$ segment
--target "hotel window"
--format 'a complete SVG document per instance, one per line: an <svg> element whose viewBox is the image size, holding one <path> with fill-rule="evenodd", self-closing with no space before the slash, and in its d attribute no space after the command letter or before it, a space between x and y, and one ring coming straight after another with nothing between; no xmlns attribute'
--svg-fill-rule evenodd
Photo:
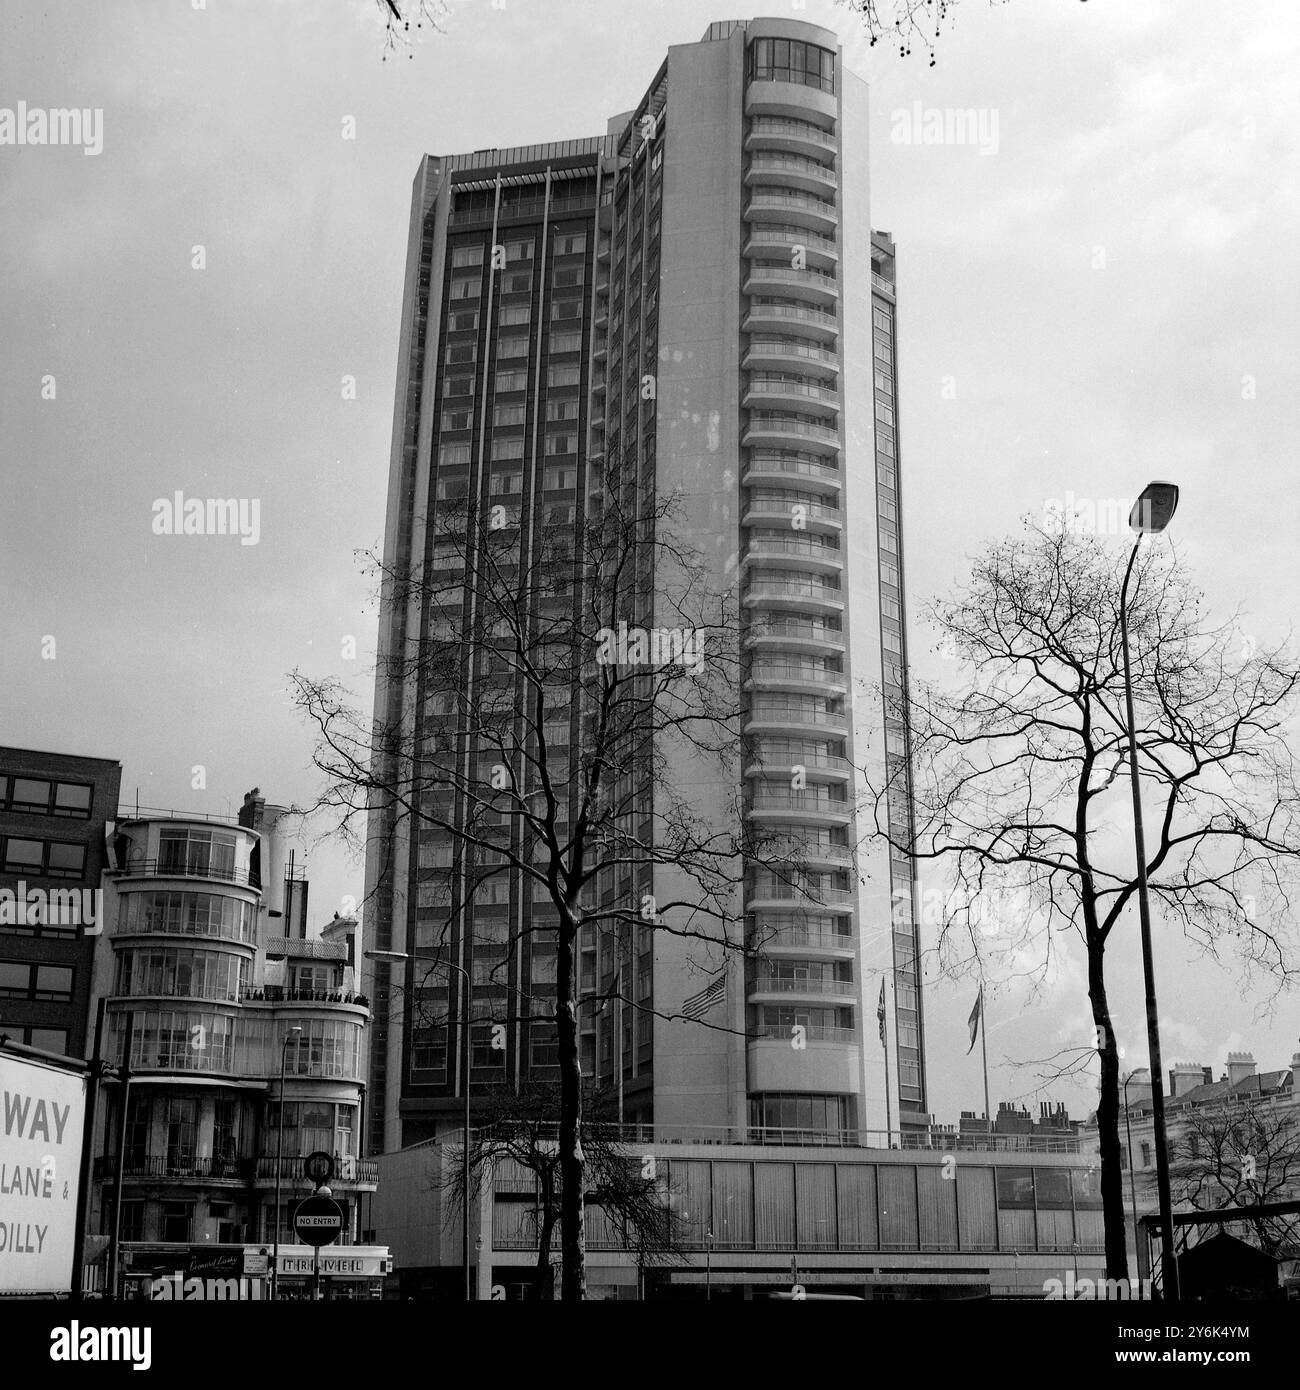
<svg viewBox="0 0 1300 1390"><path fill-rule="evenodd" d="M468 405L445 408L442 415L442 429L447 430L455 430L470 429L472 425L472 407Z"/></svg>
<svg viewBox="0 0 1300 1390"><path fill-rule="evenodd" d="M561 233L556 236L555 245L555 255L562 255L581 252L585 250L586 240L586 233Z"/></svg>
<svg viewBox="0 0 1300 1390"><path fill-rule="evenodd" d="M581 377L581 366L574 364L558 364L549 366L547 384L550 388L572 386L579 386Z"/></svg>
<svg viewBox="0 0 1300 1390"><path fill-rule="evenodd" d="M478 326L479 312L477 308L474 309L460 309L452 311L449 316L449 329L453 331L461 331L476 330Z"/></svg>
<svg viewBox="0 0 1300 1390"><path fill-rule="evenodd" d="M565 299L563 300L553 300L551 308L551 317L555 320L581 317L581 299Z"/></svg>
<svg viewBox="0 0 1300 1390"><path fill-rule="evenodd" d="M495 473L490 474L490 491L492 495L508 495L519 494L522 489L522 475L518 473Z"/></svg>
<svg viewBox="0 0 1300 1390"><path fill-rule="evenodd" d="M494 405L493 420L493 426L506 426L521 425L525 422L526 406L522 404L498 404Z"/></svg>
<svg viewBox="0 0 1300 1390"><path fill-rule="evenodd" d="M526 390L527 384L527 372L521 369L498 372L495 379L495 392L513 392Z"/></svg>
<svg viewBox="0 0 1300 1390"><path fill-rule="evenodd" d="M576 487L576 468L547 468L544 475L544 487L545 491L569 490Z"/></svg>
<svg viewBox="0 0 1300 1390"><path fill-rule="evenodd" d="M445 1026L426 1026L414 1028L412 1032L411 1065L411 1072L443 1071L446 1067L447 1055L447 1034Z"/></svg>
<svg viewBox="0 0 1300 1390"><path fill-rule="evenodd" d="M436 486L436 496L438 500L454 500L466 496L468 491L468 480L463 477L454 478L448 477L438 479Z"/></svg>
<svg viewBox="0 0 1300 1390"><path fill-rule="evenodd" d="M451 284L450 297L452 301L479 298L481 291L481 277L454 278Z"/></svg>
<svg viewBox="0 0 1300 1390"><path fill-rule="evenodd" d="M833 52L816 45L785 39L757 39L751 44L749 52L750 80L771 80L813 86L831 95L835 90L835 56Z"/></svg>
<svg viewBox="0 0 1300 1390"><path fill-rule="evenodd" d="M499 338L497 352L498 358L528 357L529 339L527 335L512 335L503 335Z"/></svg>
<svg viewBox="0 0 1300 1390"><path fill-rule="evenodd" d="M662 143L657 144L651 157L650 166L651 173L658 171L662 166L664 157L664 148Z"/></svg>
<svg viewBox="0 0 1300 1390"><path fill-rule="evenodd" d="M453 249L452 258L452 264L453 268L477 267L483 265L484 249L482 244L474 245L460 246Z"/></svg>
<svg viewBox="0 0 1300 1390"><path fill-rule="evenodd" d="M477 354L477 344L472 342L464 343L448 343L445 353L445 363L449 365L475 362Z"/></svg>
<svg viewBox="0 0 1300 1390"><path fill-rule="evenodd" d="M526 293L531 291L532 285L532 272L526 271L508 273L503 277L502 290L506 293Z"/></svg>
<svg viewBox="0 0 1300 1390"><path fill-rule="evenodd" d="M484 1069L499 1069L505 1064L505 1050L492 1048L493 1026L490 1024L472 1026L472 1037L471 1060L473 1067Z"/></svg>
<svg viewBox="0 0 1300 1390"><path fill-rule="evenodd" d="M10 837L5 842L3 868L4 873L25 874L56 878L80 878L84 872L86 845Z"/></svg>
<svg viewBox="0 0 1300 1390"><path fill-rule="evenodd" d="M579 352L582 348L582 333L566 331L564 332L552 332L549 344L550 353Z"/></svg>
<svg viewBox="0 0 1300 1390"><path fill-rule="evenodd" d="M524 456L524 448L525 442L522 437L494 437L491 442L491 449L490 456L493 461L504 460L521 460Z"/></svg>
<svg viewBox="0 0 1300 1390"><path fill-rule="evenodd" d="M581 286L585 280L585 268L580 264L572 266L555 267L552 276L552 286L557 287Z"/></svg>
<svg viewBox="0 0 1300 1390"><path fill-rule="evenodd" d="M556 421L575 420L578 415L578 400L574 398L563 398L547 401L546 417L547 421Z"/></svg>
<svg viewBox="0 0 1300 1390"><path fill-rule="evenodd" d="M473 394L474 386L474 376L465 376L453 377L449 376L444 378L443 390L445 396L467 396Z"/></svg>
<svg viewBox="0 0 1300 1390"><path fill-rule="evenodd" d="M576 436L567 434L547 435L545 448L546 456L566 455L576 452L577 443Z"/></svg>
<svg viewBox="0 0 1300 1390"><path fill-rule="evenodd" d="M500 325L506 326L526 324L530 322L531 314L531 306L527 304L518 305L502 306L499 312L498 321Z"/></svg>
<svg viewBox="0 0 1300 1390"><path fill-rule="evenodd" d="M533 258L534 242L532 238L512 240L506 243L506 260L508 264L518 261L529 260Z"/></svg>
<svg viewBox="0 0 1300 1390"><path fill-rule="evenodd" d="M438 459L439 467L453 467L467 465L471 460L471 448L470 444L462 442L442 443L439 448Z"/></svg>

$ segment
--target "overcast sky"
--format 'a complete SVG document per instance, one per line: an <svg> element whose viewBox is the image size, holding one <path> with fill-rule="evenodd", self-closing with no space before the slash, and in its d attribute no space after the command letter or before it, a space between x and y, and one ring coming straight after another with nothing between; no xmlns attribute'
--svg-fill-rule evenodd
<svg viewBox="0 0 1300 1390"><path fill-rule="evenodd" d="M0 742L120 759L127 801L232 815L250 786L283 803L311 797L310 734L287 703L287 671L344 674L368 705L377 610L353 552L381 543L410 188L421 155L603 134L608 115L634 107L671 44L698 41L710 19L785 13L839 30L849 65L872 84L872 222L897 238L904 522L914 649L930 645L914 615L961 574L970 555L1054 498L1128 499L1155 476L1183 487L1172 538L1219 614L1246 607L1244 632L1262 642L1287 630L1297 598L1297 335L1300 269L1300 13L1292 0L1229 7L1209 0L963 0L939 41L937 67L867 43L849 12L826 4L705 7L696 0L459 0L442 33L386 61L373 0L209 0L6 7L0 20L0 108L102 108L102 151L0 144L0 631L4 692ZM1286 1067L1300 1037L1300 1000L1261 1017L1230 971L1194 963L1177 936L1156 933L1165 1058L1221 1066L1228 1049L1252 1048L1263 1068ZM989 994L993 1100L1059 1098L1086 1114L1092 1089L1059 1084L1037 1094L1037 1069L1024 1063L1091 1036L1081 968L1068 960L1036 1001L1009 987ZM964 1058L972 986L937 983L927 994L931 1106L943 1121L980 1104L978 1054ZM153 502L175 494L259 499L259 539L155 536ZM1145 1061L1135 922L1114 955L1113 988L1125 1069ZM903 144L918 105L981 112L983 143ZM336 849L315 849L311 863L317 922L362 886L362 868Z"/></svg>

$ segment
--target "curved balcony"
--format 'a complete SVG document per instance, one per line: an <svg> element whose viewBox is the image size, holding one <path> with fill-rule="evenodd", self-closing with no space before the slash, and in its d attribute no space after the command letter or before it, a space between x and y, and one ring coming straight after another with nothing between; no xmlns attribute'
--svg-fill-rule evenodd
<svg viewBox="0 0 1300 1390"><path fill-rule="evenodd" d="M838 227L839 215L835 202L804 192L754 185L743 212L746 221L757 224L765 222L799 226L822 235L832 235Z"/></svg>
<svg viewBox="0 0 1300 1390"><path fill-rule="evenodd" d="M838 320L835 314L806 305L764 302L751 297L741 327L747 332L760 331L777 332L797 331L820 343L836 341L839 331Z"/></svg>
<svg viewBox="0 0 1300 1390"><path fill-rule="evenodd" d="M275 1182L277 1161L274 1154L242 1157L201 1156L173 1153L169 1154L127 1155L123 1163L124 1181L138 1183L173 1180L185 1182L245 1184ZM361 1159L348 1155L334 1155L335 1172L330 1185L353 1184L361 1186L378 1186L378 1164L375 1160ZM281 1179L287 1191L292 1191L292 1184L308 1182L303 1172L303 1157L285 1154L279 1161ZM96 1155L94 1162L94 1178L112 1180L117 1174L116 1155Z"/></svg>
<svg viewBox="0 0 1300 1390"><path fill-rule="evenodd" d="M742 393L742 404L748 408L785 408L823 412L832 424L840 408L840 394L838 388L798 375L775 373L752 374Z"/></svg>
<svg viewBox="0 0 1300 1390"><path fill-rule="evenodd" d="M796 246L801 248L803 260L807 266L829 270L835 268L839 260L838 246L835 239L796 225L787 226L765 223L753 223L741 252L748 260L767 260L778 258L788 265L793 263Z"/></svg>
<svg viewBox="0 0 1300 1390"><path fill-rule="evenodd" d="M747 940L750 949L761 954L785 957L792 954L829 959L852 959L856 956L855 937L851 934L793 924L770 925L759 921L750 930Z"/></svg>
<svg viewBox="0 0 1300 1390"><path fill-rule="evenodd" d="M754 565L770 559L794 559L799 561L801 568L827 573L838 573L843 569L844 552L836 546L818 544L819 537L790 535L774 536L751 535L747 548L742 557L742 565Z"/></svg>
<svg viewBox="0 0 1300 1390"><path fill-rule="evenodd" d="M791 294L808 302L827 307L834 305L839 299L839 282L834 275L822 270L779 265L761 265L749 268L743 278L742 290L748 295L779 294L784 295Z"/></svg>
<svg viewBox="0 0 1300 1390"><path fill-rule="evenodd" d="M789 119L805 118L811 113L816 113L826 121L838 120L839 108L837 95L809 85L766 78L756 78L748 84L745 94L745 114L751 117L772 116Z"/></svg>
<svg viewBox="0 0 1300 1390"><path fill-rule="evenodd" d="M843 613L845 605L843 589L822 584L791 571L789 578L776 579L768 576L753 578L744 591L743 602L747 608L761 605L765 608L788 609L818 613Z"/></svg>
<svg viewBox="0 0 1300 1390"><path fill-rule="evenodd" d="M843 629L832 628L817 620L804 619L791 615L753 613L744 636L744 649L757 653L767 653L775 649L797 651L842 653L847 648Z"/></svg>
<svg viewBox="0 0 1300 1390"><path fill-rule="evenodd" d="M838 380L840 368L839 355L816 343L797 337L772 340L759 338L751 340L742 358L742 366L748 370L769 372L792 368L799 374L822 372L827 383Z"/></svg>
<svg viewBox="0 0 1300 1390"><path fill-rule="evenodd" d="M788 855L791 861L812 870L833 872L849 868L854 862L853 850L848 845L833 845L810 839L807 825L791 826L784 843L780 838L781 825L764 824L764 844L771 847L771 853Z"/></svg>
<svg viewBox="0 0 1300 1390"><path fill-rule="evenodd" d="M836 800L811 794L811 787L802 791L770 790L754 793L747 811L749 816L765 820L772 818L790 821L797 824L828 824L845 827L853 820L853 803L846 799Z"/></svg>
<svg viewBox="0 0 1300 1390"><path fill-rule="evenodd" d="M120 882L151 878L198 880L260 890L261 886L260 874L248 870L203 863L196 860L163 858L130 860L125 867L111 868L105 871L107 876Z"/></svg>
<svg viewBox="0 0 1300 1390"><path fill-rule="evenodd" d="M844 672L791 661L770 659L754 663L744 684L746 690L778 689L811 694L830 692L840 694L847 690L848 678Z"/></svg>
<svg viewBox="0 0 1300 1390"><path fill-rule="evenodd" d="M747 735L767 733L800 735L813 731L822 732L847 733L850 721L847 713L813 709L801 710L796 708L762 707L756 705L748 711L744 731Z"/></svg>
<svg viewBox="0 0 1300 1390"><path fill-rule="evenodd" d="M833 133L809 121L771 116L755 116L751 122L743 144L746 150L780 150L799 154L822 153L834 153L838 151L838 139Z"/></svg>
<svg viewBox="0 0 1300 1390"><path fill-rule="evenodd" d="M743 485L752 486L761 481L786 482L792 477L837 490L841 487L842 477L838 459L809 454L804 451L762 450L751 450L741 480Z"/></svg>
<svg viewBox="0 0 1300 1390"><path fill-rule="evenodd" d="M852 777L853 765L847 757L813 751L797 752L786 749L768 751L760 742L746 762L743 775L749 777L768 775L780 777L792 776L795 767L814 770L821 776L831 780L846 781Z"/></svg>
<svg viewBox="0 0 1300 1390"><path fill-rule="evenodd" d="M842 513L837 505L775 495L760 495L752 497L742 516L742 525L756 525L771 526L781 524L792 526L795 519L800 518L800 529L818 533L839 533L842 529Z"/></svg>
<svg viewBox="0 0 1300 1390"><path fill-rule="evenodd" d="M815 897L808 891L780 883L757 883L746 886L745 912L784 911L794 907L823 914L838 914L852 911L854 894L851 890L827 889L817 891Z"/></svg>
<svg viewBox="0 0 1300 1390"><path fill-rule="evenodd" d="M857 996L857 985L852 981L816 978L811 976L801 978L766 974L756 976L746 984L746 998L749 1003L785 1002L793 999L819 1001L829 998L850 1000Z"/></svg>
<svg viewBox="0 0 1300 1390"><path fill-rule="evenodd" d="M754 186L791 188L827 198L833 195L839 185L838 177L833 167L823 161L800 154L780 152L755 152L751 157L744 178L747 185Z"/></svg>
<svg viewBox="0 0 1300 1390"><path fill-rule="evenodd" d="M792 445L836 455L840 448L839 430L809 418L751 409L743 429L741 444L747 447L779 447L783 445Z"/></svg>

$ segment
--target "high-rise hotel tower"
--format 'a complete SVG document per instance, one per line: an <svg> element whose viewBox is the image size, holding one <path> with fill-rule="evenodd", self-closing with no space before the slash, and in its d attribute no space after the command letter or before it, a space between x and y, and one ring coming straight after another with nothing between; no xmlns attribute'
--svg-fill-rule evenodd
<svg viewBox="0 0 1300 1390"><path fill-rule="evenodd" d="M679 1134L769 1142L884 1142L880 1131L923 1125L927 1108L913 875L908 861L865 833L862 792L894 773L887 809L894 839L905 836L911 814L905 730L888 712L904 689L905 643L893 241L870 228L866 84L845 70L835 34L807 23L767 19L712 24L701 42L673 47L637 108L612 119L604 137L424 159L414 181L387 514L385 570L429 577L451 561L436 538L439 505L520 508L525 547L581 518L592 482L610 467L682 498L678 529L740 596L744 751L727 777L696 759L674 768L673 787L705 815L752 817L755 825L801 838L801 881L754 866L739 877L733 913L767 942L760 960L732 964L704 1025L670 1015L709 984L681 937L641 931L618 972L622 993L644 1007L580 1009L582 1072L620 1093L624 1117ZM510 872L477 890L445 938L449 838L378 803L372 811L365 920L368 947L407 957L368 963L363 987L374 1000L367 1135L371 1153L413 1143L459 1125L465 1072L472 1091L556 1076L553 1030L517 1019L511 999L553 991L554 950L526 928L547 918ZM428 607L385 582L375 716L415 749L442 710L414 676L386 674L430 639ZM580 950L580 989L607 992L618 968L607 940L587 939ZM418 963L438 940L470 978L469 1026L461 1027L462 978ZM673 900L672 874L659 867L614 889ZM884 983L886 1050L876 1017Z"/></svg>

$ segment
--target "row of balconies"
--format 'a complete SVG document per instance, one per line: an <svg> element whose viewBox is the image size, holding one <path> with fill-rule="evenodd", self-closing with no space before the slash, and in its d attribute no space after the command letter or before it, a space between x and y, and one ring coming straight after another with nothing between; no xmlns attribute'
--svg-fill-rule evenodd
<svg viewBox="0 0 1300 1390"><path fill-rule="evenodd" d="M277 1160L274 1154L243 1157L196 1156L191 1154L170 1153L165 1155L126 1155L123 1165L124 1181L137 1183L157 1181L224 1182L240 1185L275 1182ZM330 1182L374 1186L378 1181L377 1161L334 1155L335 1172ZM290 1184L305 1181L301 1158L286 1154L280 1161L281 1182ZM113 1180L117 1172L116 1155L98 1155L93 1162L95 1179Z"/></svg>

